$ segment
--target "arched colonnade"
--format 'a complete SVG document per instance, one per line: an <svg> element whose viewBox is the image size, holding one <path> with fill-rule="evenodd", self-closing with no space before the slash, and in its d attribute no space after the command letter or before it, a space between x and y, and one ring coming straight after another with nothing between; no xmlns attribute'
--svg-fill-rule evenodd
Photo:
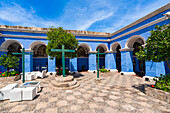
<svg viewBox="0 0 170 113"><path fill-rule="evenodd" d="M71 71L87 71L87 70L91 71L95 71L97 67L97 58L95 54L91 54L91 53L95 53L99 50L101 53L105 53L105 55L100 55L100 68L104 67L111 70L111 71L128 72L135 72L140 71L141 66L139 66L141 62L137 61L136 57L135 56L135 52L139 52L139 46L143 45L145 44L145 40L142 36L136 35L134 35L127 40L124 46L123 46L118 42L113 42L109 47L105 44L98 44L95 49L95 51L92 51L92 49L89 44L83 43L79 44L78 53L78 57L76 58L71 59L71 64L68 64L72 67ZM27 64L26 62L27 71L26 69L27 72L37 70L41 70L40 67L47 67L48 64L49 71L53 72L54 71L55 71L53 64L54 65L56 66L56 62L55 62L48 58L48 55L47 55L45 50L47 45L45 42L41 41L35 41L30 44L28 49L26 49L26 52L33 52L34 54L33 56L27 55L26 54L26 58ZM1 53L3 52L7 54L11 53L12 52L20 52L23 47L23 45L17 40L10 39L3 42L0 47ZM133 60L135 60L135 69L134 71L134 67Z"/></svg>

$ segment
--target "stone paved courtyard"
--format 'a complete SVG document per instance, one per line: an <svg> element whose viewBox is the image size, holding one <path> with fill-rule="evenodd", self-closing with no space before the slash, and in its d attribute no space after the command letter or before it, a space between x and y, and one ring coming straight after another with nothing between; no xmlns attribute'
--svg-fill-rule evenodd
<svg viewBox="0 0 170 113"><path fill-rule="evenodd" d="M105 76L101 76L101 83L94 82L97 74L85 72L84 71L83 76L76 78L80 84L80 87L70 90L57 90L50 84L50 80L54 79L54 76L50 75L46 78L42 79L36 79L41 82L42 91L38 95L33 101L26 101L10 103L9 100L3 101L0 102L0 112L2 113L6 112L10 112L39 113L37 112L44 113L100 113L170 113L170 104L148 96L143 93L143 84L151 84L154 82L146 82L141 78L133 76L126 76L117 74L110 73ZM0 88L10 83L16 83L13 81L13 77L9 78L0 78ZM21 80L16 82L21 84Z"/></svg>

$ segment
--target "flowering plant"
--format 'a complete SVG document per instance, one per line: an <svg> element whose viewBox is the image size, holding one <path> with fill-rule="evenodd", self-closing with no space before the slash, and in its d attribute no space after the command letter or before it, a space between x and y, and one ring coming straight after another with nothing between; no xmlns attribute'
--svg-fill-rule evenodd
<svg viewBox="0 0 170 113"><path fill-rule="evenodd" d="M156 80L155 78L153 79L155 82L155 86L154 87L161 90L168 92L170 92L170 74L164 75L161 74L159 78L158 76Z"/></svg>
<svg viewBox="0 0 170 113"><path fill-rule="evenodd" d="M61 69L57 71L57 75L62 75L63 73L63 69ZM65 73L68 74L69 73L67 69L65 69Z"/></svg>
<svg viewBox="0 0 170 113"><path fill-rule="evenodd" d="M3 73L1 71L0 77L6 77L15 76L19 74L19 72L14 70L14 71L9 72L8 70Z"/></svg>

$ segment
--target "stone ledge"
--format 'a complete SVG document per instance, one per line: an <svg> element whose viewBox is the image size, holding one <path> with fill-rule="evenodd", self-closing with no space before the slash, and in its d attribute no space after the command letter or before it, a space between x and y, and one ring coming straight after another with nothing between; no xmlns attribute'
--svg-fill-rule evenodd
<svg viewBox="0 0 170 113"><path fill-rule="evenodd" d="M49 28L34 27L30 27L18 26L14 26L4 25L0 25L0 29L2 30L11 31L15 31L26 32L41 33L45 33L50 30L49 29ZM69 33L76 34L77 36L77 34L81 36L82 35L97 35L106 36L110 36L110 33L99 32L89 31L74 30L64 30Z"/></svg>
<svg viewBox="0 0 170 113"><path fill-rule="evenodd" d="M67 77L57 76L59 77L55 77L54 80L51 80L51 84L54 90L54 87L56 89L63 90L72 89L78 87L80 84L75 80L73 76L65 76Z"/></svg>
<svg viewBox="0 0 170 113"><path fill-rule="evenodd" d="M162 101L164 101L170 104L170 93L168 92L163 91L155 88L150 87L145 85L145 94L154 98L158 99Z"/></svg>

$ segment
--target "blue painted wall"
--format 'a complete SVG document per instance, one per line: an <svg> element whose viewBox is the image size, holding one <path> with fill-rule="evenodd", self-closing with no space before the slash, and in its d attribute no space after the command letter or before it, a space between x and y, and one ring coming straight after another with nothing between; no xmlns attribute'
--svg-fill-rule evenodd
<svg viewBox="0 0 170 113"><path fill-rule="evenodd" d="M0 72L2 72L2 73L6 71L8 69L6 69L2 66L0 66ZM6 54L8 53L6 52L1 52L0 50L0 56Z"/></svg>
<svg viewBox="0 0 170 113"><path fill-rule="evenodd" d="M41 71L44 70L40 67L47 67L48 62L48 58L35 58L37 57L33 58L33 71Z"/></svg>
<svg viewBox="0 0 170 113"><path fill-rule="evenodd" d="M82 68L83 64L85 66L85 70L88 70L89 69L88 64L88 60L90 59L86 58L77 58L77 70L79 71L84 70Z"/></svg>
<svg viewBox="0 0 170 113"><path fill-rule="evenodd" d="M121 57L122 55L121 60L121 70L124 72L133 72L133 51L121 51Z"/></svg>

